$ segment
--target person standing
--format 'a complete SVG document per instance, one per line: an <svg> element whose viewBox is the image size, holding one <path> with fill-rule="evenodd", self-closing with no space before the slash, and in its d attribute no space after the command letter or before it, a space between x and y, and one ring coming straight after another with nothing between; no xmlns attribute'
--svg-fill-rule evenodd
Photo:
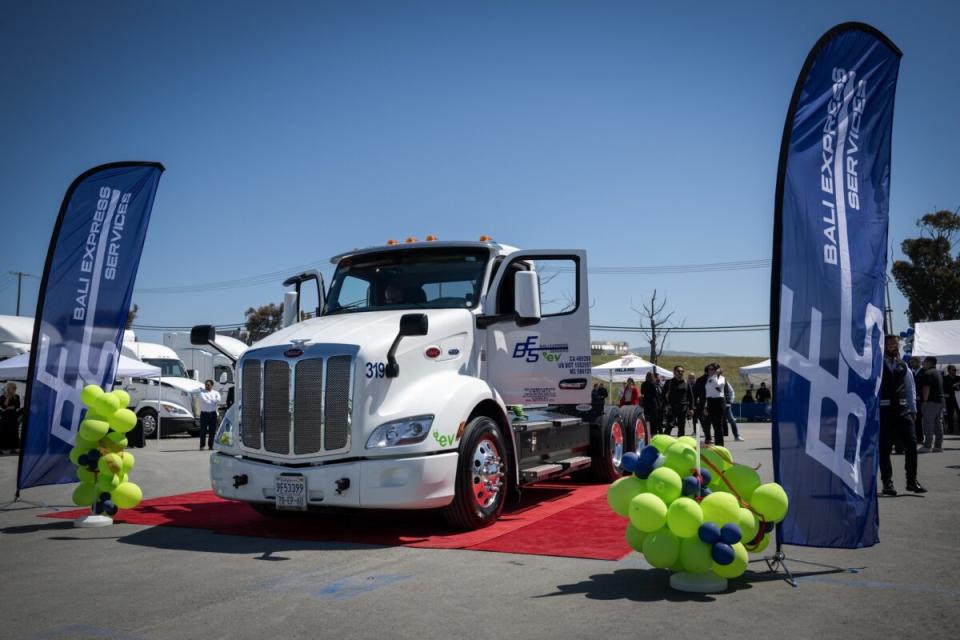
<svg viewBox="0 0 960 640"><path fill-rule="evenodd" d="M733 434L735 441L743 441L738 428L738 425L733 415L732 406L735 399L735 392L729 381L726 381L724 397L725 403L725 412L724 417L727 425L729 425L730 430Z"/></svg>
<svg viewBox="0 0 960 640"><path fill-rule="evenodd" d="M744 396L741 401L742 404L753 404L756 402L753 395L753 386L751 385L746 391Z"/></svg>
<svg viewBox="0 0 960 640"><path fill-rule="evenodd" d="M694 422L699 421L701 429L708 440L709 438L708 420L706 417L706 402L705 389L707 380L709 377L710 364L704 368L704 374L694 380L692 387L694 399ZM694 424L694 430L696 433L696 424Z"/></svg>
<svg viewBox="0 0 960 640"><path fill-rule="evenodd" d="M756 398L757 403L769 403L771 400L771 393L765 382L761 382L760 387L757 391Z"/></svg>
<svg viewBox="0 0 960 640"><path fill-rule="evenodd" d="M640 393L632 377L627 379L627 380L620 397L619 404L620 407L627 405L640 405Z"/></svg>
<svg viewBox="0 0 960 640"><path fill-rule="evenodd" d="M662 428L661 411L661 397L659 388L653 372L646 372L645 381L641 384L640 391L641 399L645 418L651 430L651 433L655 435L661 432Z"/></svg>
<svg viewBox="0 0 960 640"><path fill-rule="evenodd" d="M891 449L898 443L903 450L904 455L907 490L917 493L923 493L927 490L917 481L917 447L916 434L913 423L916 418L916 395L912 373L900 357L899 348L899 337L893 334L887 334L884 340L884 366L882 371L879 397L880 413L880 469L882 485L882 494L890 496L897 495L892 476Z"/></svg>
<svg viewBox="0 0 960 640"><path fill-rule="evenodd" d="M217 426L217 412L221 397L219 392L213 388L214 382L209 379L205 381L205 389L199 392L201 408L200 419L200 450L204 450L205 444L212 450L214 442L214 438Z"/></svg>
<svg viewBox="0 0 960 640"><path fill-rule="evenodd" d="M942 452L943 430L942 418L944 401L943 381L940 372L936 369L937 359L932 356L927 356L923 362L919 391L920 397L924 439L923 444L917 453Z"/></svg>
<svg viewBox="0 0 960 640"><path fill-rule="evenodd" d="M0 397L0 453L19 453L20 444L18 419L20 414L21 402L14 383L10 382L5 385L3 393Z"/></svg>
<svg viewBox="0 0 960 640"><path fill-rule="evenodd" d="M943 383L945 398L945 408L944 421L945 431L955 434L960 433L960 404L958 404L958 392L960 392L960 378L957 374L957 369L953 364L947 366L947 373L943 377Z"/></svg>
<svg viewBox="0 0 960 640"><path fill-rule="evenodd" d="M724 446L723 422L725 415L725 389L726 381L721 372L719 364L714 363L708 366L708 378L705 383L705 398L706 402L705 413L707 424L705 428L705 443ZM713 439L711 439L711 426L713 433Z"/></svg>
<svg viewBox="0 0 960 640"><path fill-rule="evenodd" d="M685 435L686 420L693 416L693 410L694 402L692 386L684 376L684 369L682 365L676 365L673 370L673 377L665 383L663 393L667 419L664 425L665 431L668 435L673 427L677 427L677 438Z"/></svg>
<svg viewBox="0 0 960 640"><path fill-rule="evenodd" d="M918 443L923 442L924 437L922 425L923 413L922 402L920 396L920 377L922 373L921 361L919 357L914 356L909 359L908 364L914 379L914 386L916 397L917 415L914 424L916 435L916 439Z"/></svg>

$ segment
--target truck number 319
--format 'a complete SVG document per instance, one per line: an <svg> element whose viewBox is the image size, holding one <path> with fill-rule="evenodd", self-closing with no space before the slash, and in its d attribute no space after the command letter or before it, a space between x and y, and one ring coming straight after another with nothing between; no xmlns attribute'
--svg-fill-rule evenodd
<svg viewBox="0 0 960 640"><path fill-rule="evenodd" d="M370 379L375 378L385 378L385 363L381 362L368 362L366 365L366 378Z"/></svg>

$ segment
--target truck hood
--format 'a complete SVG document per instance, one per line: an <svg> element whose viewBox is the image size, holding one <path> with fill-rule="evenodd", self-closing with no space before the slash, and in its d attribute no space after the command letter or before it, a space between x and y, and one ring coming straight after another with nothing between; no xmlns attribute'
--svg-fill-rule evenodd
<svg viewBox="0 0 960 640"><path fill-rule="evenodd" d="M168 385L179 390L190 393L204 388L203 384L197 381L188 378L172 377L165 377L161 378L163 385Z"/></svg>
<svg viewBox="0 0 960 640"><path fill-rule="evenodd" d="M436 335L435 331L462 324L471 313L466 309L405 309L399 310L347 313L313 318L278 331L251 346L251 350L266 347L287 345L293 341L306 340L310 344L346 344L370 347L384 343L389 345L397 335L401 316L411 313L424 313L428 315L430 327L429 335Z"/></svg>

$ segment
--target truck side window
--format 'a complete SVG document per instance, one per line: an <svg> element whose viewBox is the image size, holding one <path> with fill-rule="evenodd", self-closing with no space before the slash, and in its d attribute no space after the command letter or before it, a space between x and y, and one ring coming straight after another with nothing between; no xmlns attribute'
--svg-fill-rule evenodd
<svg viewBox="0 0 960 640"><path fill-rule="evenodd" d="M518 261L509 263L508 267L509 271L505 274L504 278L501 282L500 289L497 294L497 314L511 314L515 312L515 284L514 280L516 272L529 270L528 265L523 262ZM494 278L502 265L499 262L494 268L492 278Z"/></svg>
<svg viewBox="0 0 960 640"><path fill-rule="evenodd" d="M534 267L539 276L541 312L542 317L568 314L576 311L580 303L579 298L578 275L579 261L569 258L559 258L536 259Z"/></svg>

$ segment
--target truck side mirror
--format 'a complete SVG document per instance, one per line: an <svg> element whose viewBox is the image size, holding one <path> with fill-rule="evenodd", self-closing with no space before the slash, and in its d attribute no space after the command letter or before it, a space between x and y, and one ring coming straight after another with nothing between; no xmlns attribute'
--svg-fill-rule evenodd
<svg viewBox="0 0 960 640"><path fill-rule="evenodd" d="M282 327L286 328L298 322L299 304L298 300L299 294L298 290L290 292L285 292L284 297L283 306Z"/></svg>
<svg viewBox="0 0 960 640"><path fill-rule="evenodd" d="M191 344L196 345L207 345L211 342L215 341L216 337L216 328L212 325L196 325L191 329L190 338Z"/></svg>
<svg viewBox="0 0 960 640"><path fill-rule="evenodd" d="M219 383L222 384L226 384L228 381L228 376L226 372L222 372L219 377Z"/></svg>
<svg viewBox="0 0 960 640"><path fill-rule="evenodd" d="M531 271L517 271L514 276L515 287L514 294L514 305L518 322L522 326L537 323L541 319L539 281L537 272Z"/></svg>
<svg viewBox="0 0 960 640"><path fill-rule="evenodd" d="M415 336L422 336L427 335L429 326L427 314L419 313L412 313L401 316L398 333L389 350L387 356L388 361L385 370L386 377L391 378L396 378L399 374L399 365L396 360L395 355L397 349L401 341L404 337Z"/></svg>

